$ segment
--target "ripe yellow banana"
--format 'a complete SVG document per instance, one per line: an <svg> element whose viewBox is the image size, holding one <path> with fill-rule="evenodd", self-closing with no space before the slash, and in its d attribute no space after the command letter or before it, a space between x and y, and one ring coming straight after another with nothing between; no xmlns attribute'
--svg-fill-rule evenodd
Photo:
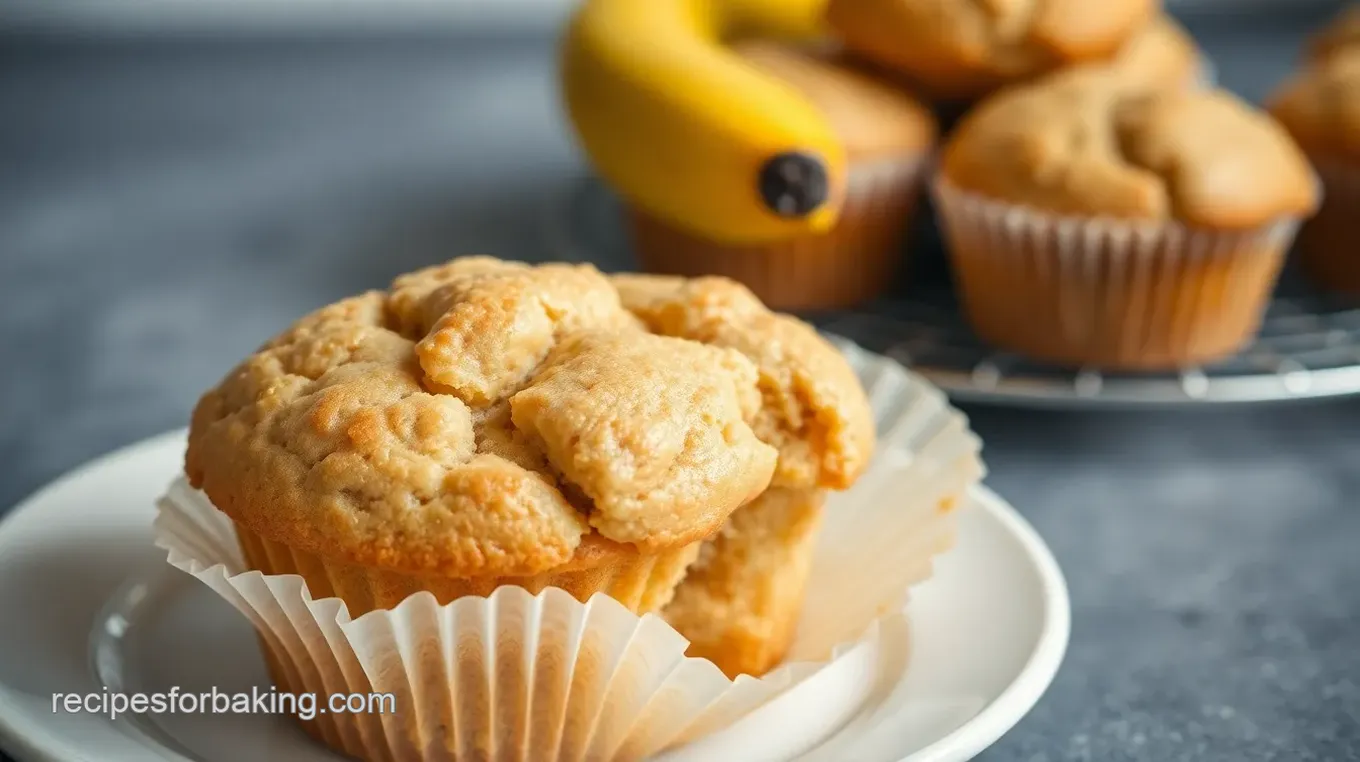
<svg viewBox="0 0 1360 762"><path fill-rule="evenodd" d="M825 117L794 88L752 67L723 45L733 36L809 37L817 33L825 0L584 0L567 31L562 53L562 86L566 107L582 145L598 171L626 199L658 219L723 244L754 244L829 229L836 221L844 192L846 165L845 153Z"/></svg>

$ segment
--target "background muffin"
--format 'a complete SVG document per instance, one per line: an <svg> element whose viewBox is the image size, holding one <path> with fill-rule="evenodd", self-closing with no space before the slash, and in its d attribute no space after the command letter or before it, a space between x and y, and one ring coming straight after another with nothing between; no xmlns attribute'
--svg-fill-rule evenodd
<svg viewBox="0 0 1360 762"><path fill-rule="evenodd" d="M1349 3L1346 8L1337 15L1328 27L1309 41L1308 50L1309 58L1316 61L1353 47L1360 43L1360 5Z"/></svg>
<svg viewBox="0 0 1360 762"><path fill-rule="evenodd" d="M1360 193L1360 16L1353 12L1344 17L1338 27L1321 36L1318 48L1327 54L1315 57L1303 71L1282 86L1272 99L1269 108L1307 152L1325 186L1323 202L1318 214L1304 227L1300 237L1300 266L1317 284L1325 288L1360 294Z"/></svg>
<svg viewBox="0 0 1360 762"><path fill-rule="evenodd" d="M825 233L809 233L769 243L735 244L716 241L662 221L635 206L629 211L634 245L644 269L654 272L691 276L722 275L741 281L772 309L811 310L846 307L872 299L892 285L902 266L903 245L923 183L923 169L936 137L936 125L928 110L903 90L823 53L764 42L736 44L734 51L754 68L796 89L825 115L846 153L848 172L844 200L837 223Z"/></svg>
<svg viewBox="0 0 1360 762"><path fill-rule="evenodd" d="M1136 89L1106 68L1089 68L1062 73L1000 94L969 115L946 146L936 190L966 313L980 335L997 346L1055 363L1116 369L1161 369L1212 361L1235 351L1255 334L1297 222L1317 208L1316 181L1301 151L1274 121L1223 91Z"/></svg>
<svg viewBox="0 0 1360 762"><path fill-rule="evenodd" d="M1095 3L1084 0L1057 0L1036 5L1025 3L979 3L962 0L829 0L826 19L834 34L850 49L880 65L894 69L924 87L930 96L945 101L970 101L1008 84L1020 82L1072 64L1110 59L1153 18L1161 4L1153 0L1117 0Z"/></svg>
<svg viewBox="0 0 1360 762"><path fill-rule="evenodd" d="M1202 52L1188 32L1170 16L1160 12L1125 43L1111 61L1111 65L1134 84L1151 87L1182 87L1209 86L1207 66Z"/></svg>

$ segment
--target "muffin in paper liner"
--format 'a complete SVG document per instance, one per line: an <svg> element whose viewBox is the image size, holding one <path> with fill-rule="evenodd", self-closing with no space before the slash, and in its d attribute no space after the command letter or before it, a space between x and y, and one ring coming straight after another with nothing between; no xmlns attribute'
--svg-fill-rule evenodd
<svg viewBox="0 0 1360 762"><path fill-rule="evenodd" d="M810 748L848 719L873 686L880 634L897 631L909 588L929 577L932 558L953 541L955 504L983 475L979 441L940 392L893 361L840 342L869 396L876 418L880 452L854 488L829 498L801 619L784 664L760 678L729 679L710 661L685 656L687 642L658 616L635 614L607 595L597 594L584 603L552 586L535 595L510 584L484 596L465 596L441 606L430 591L415 592L396 605L353 617L339 598L314 596L300 575L247 571L233 524L181 478L161 500L155 526L157 544L168 550L170 563L198 578L246 615L259 634L271 675L282 690L318 694L388 692L396 698L396 714L323 714L304 726L316 739L347 754L364 760L513 759L634 759L699 760L726 758L758 733L760 753L747 748L738 755L744 760L789 758Z"/></svg>
<svg viewBox="0 0 1360 762"><path fill-rule="evenodd" d="M1317 286L1329 290L1360 296L1360 218L1355 214L1360 208L1360 169L1344 161L1313 156L1313 162L1324 188L1324 198L1318 213L1305 224L1300 231L1298 265Z"/></svg>
<svg viewBox="0 0 1360 762"><path fill-rule="evenodd" d="M1164 370L1211 362L1230 356L1254 338L1300 220L1287 217L1247 231L1191 228L1177 223L1062 216L964 191L938 175L932 187L965 313L978 335L999 348L1056 364L1114 370Z"/></svg>
<svg viewBox="0 0 1360 762"><path fill-rule="evenodd" d="M561 588L583 602L596 593L605 593L635 613L649 613L666 604L703 543L694 543L651 554L592 535L587 537L570 563L535 576L459 578L412 574L394 570L333 563L320 556L263 537L240 524L234 524L246 567L270 574L295 574L302 577L314 598L338 597L344 600L351 615L357 617L376 609L392 608L415 592L430 591L441 604L466 596L485 596L502 586L515 585L535 594L548 587Z"/></svg>
<svg viewBox="0 0 1360 762"><path fill-rule="evenodd" d="M857 163L848 173L846 196L837 224L829 231L761 245L730 245L698 238L632 207L628 212L633 246L644 271L687 276L720 275L742 282L772 309L793 311L842 308L874 299L892 286L903 266L903 248L924 184L929 157L914 154L901 158L885 158Z"/></svg>

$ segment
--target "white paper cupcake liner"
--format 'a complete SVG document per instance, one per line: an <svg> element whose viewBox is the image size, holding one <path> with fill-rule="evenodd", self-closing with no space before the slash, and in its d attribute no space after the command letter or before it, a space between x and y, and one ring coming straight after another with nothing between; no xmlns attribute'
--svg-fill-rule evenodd
<svg viewBox="0 0 1360 762"><path fill-rule="evenodd" d="M878 455L856 487L829 503L802 619L787 662L761 678L728 679L708 660L685 657L686 641L655 615L638 616L603 594L583 603L551 587L536 596L516 587L503 587L486 597L464 597L441 607L430 593L417 593L390 610L375 610L353 620L339 598L313 599L298 575L267 575L246 569L230 521L180 478L160 501L154 532L170 563L200 579L244 614L256 627L282 690L319 694L387 692L396 697L397 714L320 714L308 730L331 746L366 760L639 760L786 760L810 748L846 722L874 685L882 632L898 632L907 590L930 575L931 557L949 546L955 513L943 509L983 477L979 441L939 391L893 361L843 344L875 407L880 440Z"/></svg>
<svg viewBox="0 0 1360 762"><path fill-rule="evenodd" d="M933 190L966 315L980 336L998 347L1052 363L1118 370L1165 370L1217 360L1234 352L1255 335L1300 221L1283 219L1252 230L1224 231L1191 228L1180 224L1057 215L961 190L937 175Z"/></svg>

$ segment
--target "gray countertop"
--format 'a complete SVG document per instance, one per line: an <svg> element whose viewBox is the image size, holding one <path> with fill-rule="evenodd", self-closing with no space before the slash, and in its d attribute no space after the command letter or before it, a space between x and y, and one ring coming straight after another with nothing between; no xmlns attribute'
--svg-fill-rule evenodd
<svg viewBox="0 0 1360 762"><path fill-rule="evenodd" d="M104 451L184 423L195 396L260 341L301 312L421 265L465 253L542 258L541 216L583 170L555 105L551 50L544 40L424 40L391 41L77 42L6 41L0 51L0 500L8 506L61 472ZM970 409L991 467L990 483L1029 516L1054 549L1069 579L1075 612L1071 646L1059 679L1031 715L981 759L1032 762L1051 760L1360 760L1360 473L1360 401L1197 413L1085 414ZM1229 86L1257 99L1286 73L1300 38L1318 18L1226 25L1194 22Z"/></svg>

